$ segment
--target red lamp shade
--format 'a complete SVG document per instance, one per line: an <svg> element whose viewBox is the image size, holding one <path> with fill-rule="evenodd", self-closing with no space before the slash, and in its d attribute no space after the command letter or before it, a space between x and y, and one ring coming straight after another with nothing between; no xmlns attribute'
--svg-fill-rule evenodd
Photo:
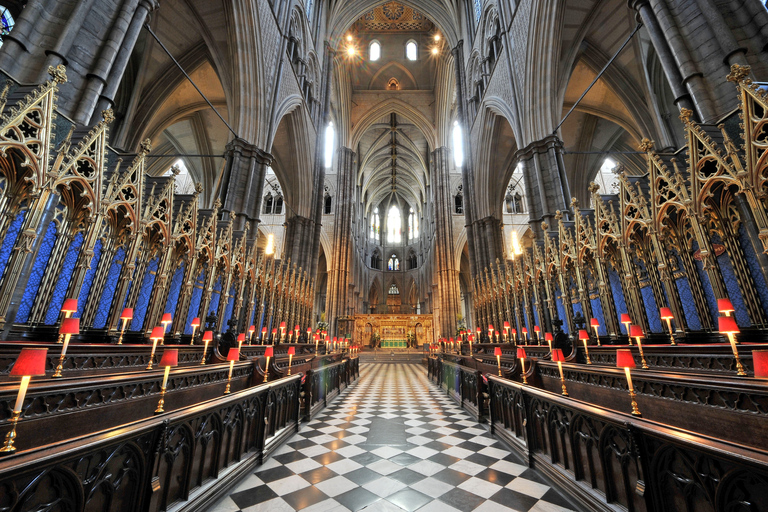
<svg viewBox="0 0 768 512"><path fill-rule="evenodd" d="M488 329L489 331L493 331L494 329L493 325L490 325L489 323Z"/></svg>
<svg viewBox="0 0 768 512"><path fill-rule="evenodd" d="M522 329L522 333L524 334L528 334L528 331L526 327L523 327Z"/></svg>
<svg viewBox="0 0 768 512"><path fill-rule="evenodd" d="M71 298L65 300L61 310L63 312L72 313L76 312L78 307L78 303L77 299Z"/></svg>
<svg viewBox="0 0 768 512"><path fill-rule="evenodd" d="M630 337L636 338L644 336L642 328L638 325L631 325L630 328Z"/></svg>
<svg viewBox="0 0 768 512"><path fill-rule="evenodd" d="M516 329L512 328L514 329L511 329L511 333L516 336L517 334L517 333Z"/></svg>
<svg viewBox="0 0 768 512"><path fill-rule="evenodd" d="M160 326L157 326L153 328L153 329L150 336L150 339L160 339L164 338L164 328Z"/></svg>
<svg viewBox="0 0 768 512"><path fill-rule="evenodd" d="M467 329L461 329L460 332L461 335L465 335L467 331L465 330Z"/></svg>
<svg viewBox="0 0 768 512"><path fill-rule="evenodd" d="M579 331L579 340L583 341L585 340L589 340L589 335L586 330L582 330L584 329L580 330Z"/></svg>
<svg viewBox="0 0 768 512"><path fill-rule="evenodd" d="M253 334L256 330L255 326L254 325L250 325L248 329L248 333L251 334Z"/></svg>
<svg viewBox="0 0 768 512"><path fill-rule="evenodd" d="M596 318L591 318L590 325L592 327L599 327L600 325L599 320Z"/></svg>
<svg viewBox="0 0 768 512"><path fill-rule="evenodd" d="M333 337L333 342L336 343L337 343L338 339L337 337Z"/></svg>
<svg viewBox="0 0 768 512"><path fill-rule="evenodd" d="M494 355L496 356L500 356L502 355L501 348L499 347L495 347L494 351Z"/></svg>
<svg viewBox="0 0 768 512"><path fill-rule="evenodd" d="M756 350L752 352L753 360L754 373L756 378L768 378L768 351L764 350ZM25 350L30 350L28 349L22 349Z"/></svg>
<svg viewBox="0 0 768 512"><path fill-rule="evenodd" d="M172 321L172 315L169 313L165 313L162 318L161 323L171 323Z"/></svg>
<svg viewBox="0 0 768 512"><path fill-rule="evenodd" d="M263 327L261 331L264 336L267 332L267 328L265 327Z"/></svg>
<svg viewBox="0 0 768 512"><path fill-rule="evenodd" d="M314 336L314 339L317 343L319 340L319 334L316 333Z"/></svg>
<svg viewBox="0 0 768 512"><path fill-rule="evenodd" d="M279 326L281 330L286 328L286 322L284 321L282 321Z"/></svg>
<svg viewBox="0 0 768 512"><path fill-rule="evenodd" d="M476 331L478 334L481 332L481 328L479 327L478 328L477 326Z"/></svg>
<svg viewBox="0 0 768 512"><path fill-rule="evenodd" d="M178 349L165 349L158 366L163 367L174 366L178 366Z"/></svg>
<svg viewBox="0 0 768 512"><path fill-rule="evenodd" d="M312 331L311 328L307 328L307 334L308 336L311 335Z"/></svg>
<svg viewBox="0 0 768 512"><path fill-rule="evenodd" d="M556 362L564 362L565 360L563 353L561 349L553 349L552 354L552 360Z"/></svg>
<svg viewBox="0 0 768 512"><path fill-rule="evenodd" d="M22 348L18 357L11 370L10 375L19 377L28 376L45 376L45 369L47 353L48 348Z"/></svg>
<svg viewBox="0 0 768 512"><path fill-rule="evenodd" d="M510 328L510 325L508 321L504 321L503 326L505 330Z"/></svg>
<svg viewBox="0 0 768 512"><path fill-rule="evenodd" d="M120 319L125 320L130 320L133 318L134 312L133 308L124 308L124 309L120 317Z"/></svg>
<svg viewBox="0 0 768 512"><path fill-rule="evenodd" d="M272 333L274 335L277 333L277 329L275 328L273 328Z"/></svg>
<svg viewBox="0 0 768 512"><path fill-rule="evenodd" d="M195 317L192 321L190 325L192 326L190 327L199 328L200 326L200 319L199 317Z"/></svg>
<svg viewBox="0 0 768 512"><path fill-rule="evenodd" d="M636 364L631 351L627 349L618 349L616 352L617 367L622 368L636 368Z"/></svg>
<svg viewBox="0 0 768 512"><path fill-rule="evenodd" d="M62 320L59 331L60 334L64 334L75 335L79 334L80 330L79 328L80 320L79 318L67 318Z"/></svg>
<svg viewBox="0 0 768 512"><path fill-rule="evenodd" d="M722 299L718 299L717 303L718 307L718 311L721 313L729 312L733 312L735 310L734 309L731 302L728 298L724 298Z"/></svg>
<svg viewBox="0 0 768 512"><path fill-rule="evenodd" d="M239 349L235 348L230 348L227 355L227 361L239 361L240 352Z"/></svg>
<svg viewBox="0 0 768 512"><path fill-rule="evenodd" d="M734 317L718 317L718 329L720 333L727 334L735 334L740 332L739 328Z"/></svg>
<svg viewBox="0 0 768 512"><path fill-rule="evenodd" d="M534 328L534 332L536 333L540 333L540 327L537 325L535 325Z"/></svg>
<svg viewBox="0 0 768 512"><path fill-rule="evenodd" d="M621 314L621 323L630 323L632 322L631 318L628 314L624 313L625 314Z"/></svg>
<svg viewBox="0 0 768 512"><path fill-rule="evenodd" d="M452 342L452 344L454 343L454 339L452 336L449 340L451 344Z"/></svg>
<svg viewBox="0 0 768 512"><path fill-rule="evenodd" d="M273 347L271 346L267 346L265 350L264 355L266 357L273 357Z"/></svg>
<svg viewBox="0 0 768 512"><path fill-rule="evenodd" d="M299 325L295 325L294 331L297 332L300 330L300 326Z"/></svg>
<svg viewBox="0 0 768 512"><path fill-rule="evenodd" d="M660 308L660 317L665 320L668 319L673 319L674 317L669 307L664 307Z"/></svg>
<svg viewBox="0 0 768 512"><path fill-rule="evenodd" d="M237 341L240 342L244 342L246 337L244 333L240 333L237 338Z"/></svg>
<svg viewBox="0 0 768 512"><path fill-rule="evenodd" d="M289 347L288 350L288 355L295 355L295 347Z"/></svg>
<svg viewBox="0 0 768 512"><path fill-rule="evenodd" d="M525 350L523 347L518 347L517 349L517 353L516 355L518 359L523 359L523 360L527 358Z"/></svg>
<svg viewBox="0 0 768 512"><path fill-rule="evenodd" d="M470 342L474 342L474 335L470 335L469 334L468 339Z"/></svg>
<svg viewBox="0 0 768 512"><path fill-rule="evenodd" d="M553 341L553 336L550 332L546 332L545 335L545 341Z"/></svg>
<svg viewBox="0 0 768 512"><path fill-rule="evenodd" d="M211 331L205 331L202 339L204 342L207 341L209 342L213 340L213 332Z"/></svg>

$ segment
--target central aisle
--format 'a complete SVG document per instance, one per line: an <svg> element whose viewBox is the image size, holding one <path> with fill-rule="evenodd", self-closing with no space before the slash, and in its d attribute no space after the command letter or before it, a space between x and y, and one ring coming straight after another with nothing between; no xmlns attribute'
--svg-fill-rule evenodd
<svg viewBox="0 0 768 512"><path fill-rule="evenodd" d="M349 388L261 466L212 509L216 512L244 510L248 512L337 511L414 511L433 512L505 511L509 510L551 512L567 510L568 503L533 471L524 466L440 390L430 383L423 366L407 364L363 364L357 384Z"/></svg>

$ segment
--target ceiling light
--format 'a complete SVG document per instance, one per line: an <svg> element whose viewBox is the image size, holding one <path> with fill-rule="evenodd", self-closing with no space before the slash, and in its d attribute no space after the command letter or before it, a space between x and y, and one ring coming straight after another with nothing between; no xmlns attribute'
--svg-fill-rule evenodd
<svg viewBox="0 0 768 512"><path fill-rule="evenodd" d="M440 34L435 34L434 39L436 41L440 41Z"/></svg>
<svg viewBox="0 0 768 512"><path fill-rule="evenodd" d="M437 47L433 47L432 49L432 53L435 55L437 55L439 53L439 49Z"/></svg>
<svg viewBox="0 0 768 512"><path fill-rule="evenodd" d="M348 55L350 56L354 56L355 54L355 48L352 46L348 46L347 51Z"/></svg>
<svg viewBox="0 0 768 512"><path fill-rule="evenodd" d="M347 41L350 42L354 39L353 38L351 34L349 35L347 35Z"/></svg>

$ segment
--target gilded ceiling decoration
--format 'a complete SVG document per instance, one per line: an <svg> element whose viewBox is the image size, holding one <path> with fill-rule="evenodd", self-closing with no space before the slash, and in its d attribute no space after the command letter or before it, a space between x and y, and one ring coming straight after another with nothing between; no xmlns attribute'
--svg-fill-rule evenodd
<svg viewBox="0 0 768 512"><path fill-rule="evenodd" d="M409 7L394 1L390 1L381 5L366 13L354 24L357 31L377 31L381 32L404 31L427 31L432 30L433 24L421 13Z"/></svg>

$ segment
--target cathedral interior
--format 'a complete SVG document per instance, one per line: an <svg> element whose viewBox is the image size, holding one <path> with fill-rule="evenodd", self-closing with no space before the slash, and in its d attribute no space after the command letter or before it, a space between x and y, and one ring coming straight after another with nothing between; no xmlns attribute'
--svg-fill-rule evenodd
<svg viewBox="0 0 768 512"><path fill-rule="evenodd" d="M0 512L193 511L236 512L455 511L752 512L768 510L768 9L760 0L0 0Z"/></svg>

